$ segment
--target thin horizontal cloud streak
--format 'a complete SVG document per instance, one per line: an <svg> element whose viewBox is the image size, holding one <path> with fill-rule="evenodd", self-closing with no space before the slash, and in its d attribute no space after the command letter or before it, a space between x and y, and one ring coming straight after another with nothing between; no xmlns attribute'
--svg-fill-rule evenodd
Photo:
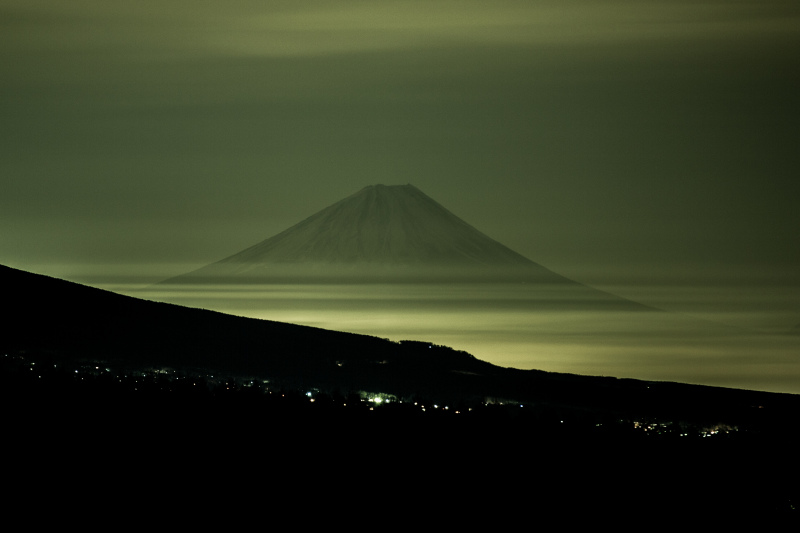
<svg viewBox="0 0 800 533"><path fill-rule="evenodd" d="M379 4L355 2L308 8L247 18L236 25L239 31L217 45L224 50L242 54L288 56L319 55L434 46L475 45L513 45L527 47L646 43L683 39L709 40L734 38L741 39L756 34L793 32L799 14L789 6L775 12L758 4L731 5L727 3L623 2L494 2L490 4L457 2L396 2Z"/></svg>
<svg viewBox="0 0 800 533"><path fill-rule="evenodd" d="M526 47L648 43L685 39L704 40L745 39L753 35L793 33L796 29L800 12L794 3L636 1L632 2L527 2L507 0L489 3L456 1L332 2L255 2L247 1L219 3L176 0L161 2L138 2L126 5L101 1L74 2L24 2L6 0L0 9L4 14L3 41L43 50L70 52L93 50L105 54L128 54L140 60L161 60L219 54L225 56L250 55L290 57L462 45L513 45Z"/></svg>

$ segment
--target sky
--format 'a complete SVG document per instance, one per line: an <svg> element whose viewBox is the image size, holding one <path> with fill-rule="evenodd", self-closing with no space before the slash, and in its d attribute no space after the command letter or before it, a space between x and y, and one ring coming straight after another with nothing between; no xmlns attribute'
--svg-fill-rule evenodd
<svg viewBox="0 0 800 533"><path fill-rule="evenodd" d="M800 157L800 3L795 1L571 0L401 0L397 1L147 0L123 3L104 0L0 0L0 264L90 283L126 278L156 281L214 262L275 234L369 184L412 184L485 233L536 262L574 279L666 305L683 293L685 306L698 299L690 287L740 287L739 297L720 289L720 300L770 308L778 296L782 327L800 322L800 261L798 204Z"/></svg>

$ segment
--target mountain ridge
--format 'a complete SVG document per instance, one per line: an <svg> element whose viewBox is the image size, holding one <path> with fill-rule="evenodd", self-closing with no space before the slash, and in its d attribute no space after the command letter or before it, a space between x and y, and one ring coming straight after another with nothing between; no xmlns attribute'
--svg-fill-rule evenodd
<svg viewBox="0 0 800 533"><path fill-rule="evenodd" d="M301 262L352 263L357 262L403 264L449 264L458 263L527 265L533 262L481 233L412 185L396 186L376 185L368 186L322 210L280 233L221 261L226 262L250 261L272 254L275 262ZM329 243L319 243L322 236L334 241ZM312 238L299 243L300 238Z"/></svg>
<svg viewBox="0 0 800 533"><path fill-rule="evenodd" d="M237 282L255 282L314 279L321 280L340 280L421 281L510 280L554 284L577 284L516 252L484 234L412 185L378 185L368 186L304 219L283 231L241 251L193 271L166 280L161 283L186 283L214 281Z"/></svg>
<svg viewBox="0 0 800 533"><path fill-rule="evenodd" d="M598 410L640 412L680 408L688 416L704 410L750 409L753 405L800 400L800 396L688 384L557 373L501 367L464 352L422 341L390 341L383 338L272 321L234 316L218 312L141 299L0 265L0 285L4 288L6 306L16 311L5 318L0 333L0 351L5 354L46 354L64 362L79 360L105 360L125 365L194 368L268 378L298 386L326 387L335 390L376 390L406 397L421 395L434 399L479 400L490 397Z"/></svg>
<svg viewBox="0 0 800 533"><path fill-rule="evenodd" d="M470 485L475 472L513 472L515 479L535 479L558 505L586 479L598 486L568 499L567 513L581 497L597 507L617 509L621 501L639 511L655 503L673 513L674 484L631 485L627 493L606 490L606 481L626 471L637 472L656 456L676 472L714 472L714 486L694 483L678 493L705 513L714 501L732 511L755 510L760 519L792 500L795 491L785 488L799 438L792 422L800 406L800 396L675 383L574 375L499 367L445 347L414 341L393 342L378 338L234 316L134 298L0 265L0 281L7 310L0 329L0 386L8 457L34 457L34 467L62 472L66 463L83 479L96 468L104 481L120 461L144 459L176 479L203 486L231 486L231 471L241 471L250 483L253 469L269 456L297 468L307 486L305 472L334 472L332 479L369 479L377 471L402 478L409 473L445 472L454 491ZM502 490L496 502L505 513L510 497ZM392 399L378 407L365 393ZM529 509L531 497L527 491L517 507ZM760 473L754 484L748 472ZM154 469L156 482L164 477ZM600 473L589 467L604 465Z"/></svg>

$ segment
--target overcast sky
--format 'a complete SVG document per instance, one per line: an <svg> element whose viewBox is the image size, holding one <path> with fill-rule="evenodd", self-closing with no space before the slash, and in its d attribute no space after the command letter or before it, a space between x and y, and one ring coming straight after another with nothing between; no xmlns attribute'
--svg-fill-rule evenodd
<svg viewBox="0 0 800 533"><path fill-rule="evenodd" d="M601 283L623 280L776 279L800 285L798 182L800 175L800 2L792 1L539 0L447 1L163 0L123 2L104 0L0 0L0 263L73 279L92 269L146 266L165 278L225 257L272 235L369 184L413 184L477 228L533 260L582 281Z"/></svg>

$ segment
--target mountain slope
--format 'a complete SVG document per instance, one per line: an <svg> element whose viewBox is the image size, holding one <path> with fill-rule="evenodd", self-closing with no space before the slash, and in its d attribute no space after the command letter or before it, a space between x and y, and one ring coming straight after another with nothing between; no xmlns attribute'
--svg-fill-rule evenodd
<svg viewBox="0 0 800 533"><path fill-rule="evenodd" d="M366 383L379 384L393 377L385 371L388 367L402 375L401 367L414 374L419 386L437 381L437 376L454 372L491 373L503 370L462 352L441 348L435 350L419 343L403 345L378 338L271 321L237 317L216 312L138 299L61 280L0 266L0 284L3 288L5 308L15 310L3 319L0 335L0 349L7 353L23 352L53 354L59 357L108 360L139 366L188 366L247 375L260 375L297 382L306 379L339 387L366 388ZM377 365L379 361L397 361L396 365ZM407 386L416 387L414 380L408 379Z"/></svg>
<svg viewBox="0 0 800 533"><path fill-rule="evenodd" d="M394 343L376 338L245 318L141 300L0 266L5 313L0 326L0 399L4 408L4 441L8 457L32 457L31 473L67 472L107 487L109 477L131 478L118 464L150 464L156 483L167 477L171 489L184 480L206 491L231 486L232 472L241 472L246 487L261 464L278 469L289 464L288 477L332 479L368 479L376 473L400 478L429 475L456 480L445 486L451 494L470 486L476 472L512 472L514 479L534 479L560 505L570 493L565 511L581 508L617 509L621 501L635 509L673 510L674 484L626 484L609 493L603 483L625 471L636 472L657 457L675 472L714 471L715 483L710 499L708 484L695 484L678 492L701 509L756 510L760 518L795 500L785 485L798 442L791 423L800 407L799 396L669 383L558 374L496 367L463 353L419 342ZM227 392L227 378L211 392L196 371L168 385L127 371L149 366L236 373L240 377L270 378L269 395L251 387ZM413 402L371 408L346 394L346 409L330 391L355 392L361 390L426 400L427 410ZM731 449L733 441L677 436L692 429L720 426L741 424L741 445ZM74 374L70 364L84 360L120 365L112 373ZM672 427L663 437L633 427L645 419L648 428ZM299 391L320 387L320 402L312 403ZM485 397L514 399L504 405L483 405ZM529 490L515 505L528 510L531 498ZM509 507L507 491L501 491L497 509ZM592 490L574 491L588 480ZM756 483L744 473L759 472ZM589 467L608 465L599 473Z"/></svg>
<svg viewBox="0 0 800 533"><path fill-rule="evenodd" d="M343 277L367 278L380 277L391 279L426 278L448 279L470 277L492 278L496 280L518 277L549 283L569 283L566 279L535 263L485 235L456 216L412 185L394 186L375 185L366 188L328 207L282 232L236 254L196 271L168 281L173 282L193 282L219 279L258 281L319 276L328 278Z"/></svg>
<svg viewBox="0 0 800 533"><path fill-rule="evenodd" d="M428 398L460 401L487 397L506 398L585 410L650 414L667 411L693 417L707 411L718 413L751 409L752 405L788 402L797 408L797 396L703 386L563 374L499 367L462 352L424 342L408 341L397 343L380 338L236 316L138 299L0 265L0 285L4 292L4 307L14 311L5 315L0 332L0 353L5 355L18 353L45 354L59 360L102 360L135 367L150 366L190 367L267 378L292 385L326 387L338 390L362 390L381 391L400 396L422 395Z"/></svg>
<svg viewBox="0 0 800 533"><path fill-rule="evenodd" d="M413 186L391 186L377 185L365 188L353 195L325 209L287 230L225 260L227 262L300 262L396 264L411 265L531 265L531 261L486 236L451 213Z"/></svg>

